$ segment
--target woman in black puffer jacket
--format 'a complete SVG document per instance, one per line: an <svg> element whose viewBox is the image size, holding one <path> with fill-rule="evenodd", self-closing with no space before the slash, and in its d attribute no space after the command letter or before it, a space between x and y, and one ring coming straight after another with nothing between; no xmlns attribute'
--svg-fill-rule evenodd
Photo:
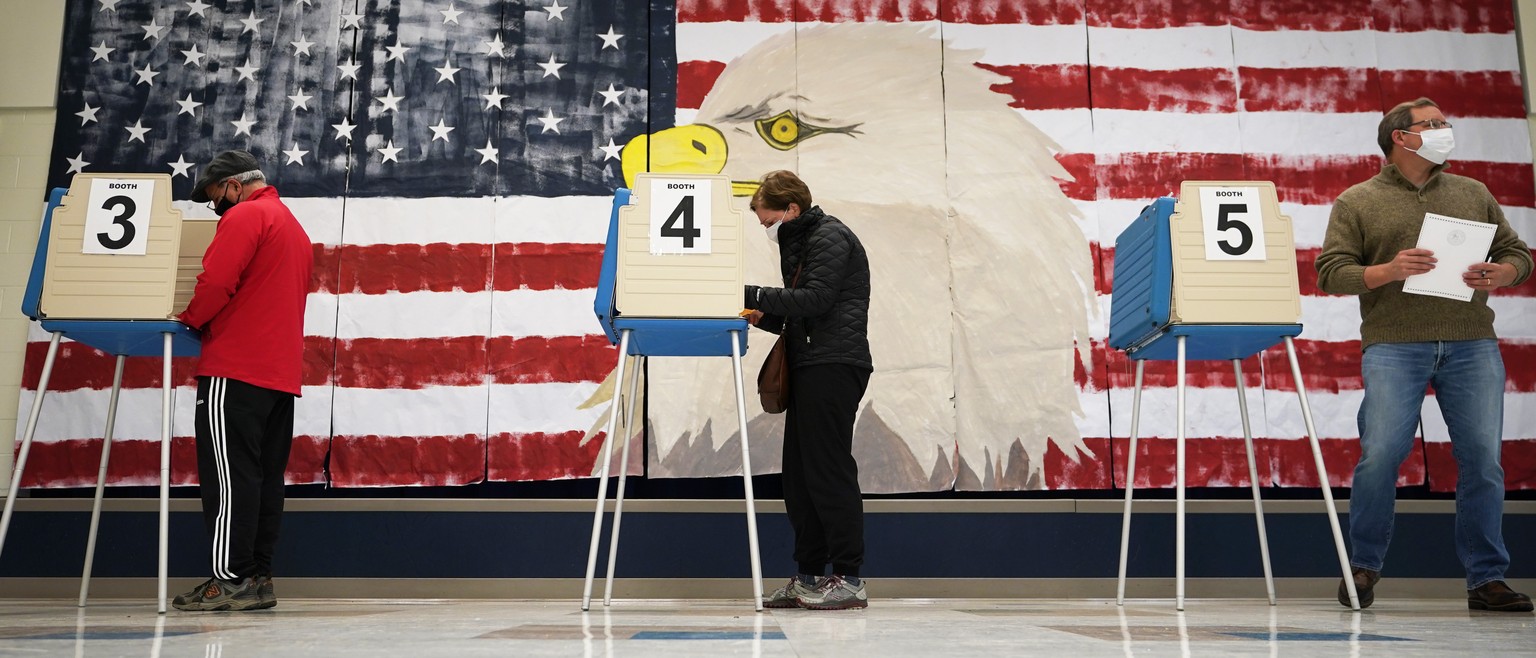
<svg viewBox="0 0 1536 658"><path fill-rule="evenodd" d="M752 210L779 247L784 288L746 285L745 304L756 327L785 336L789 369L789 401L786 412L782 470L785 504L795 535L796 576L765 599L764 606L839 609L867 607L867 593L858 573L864 557L862 499L852 444L855 417L873 368L868 339L870 267L862 244L848 227L813 204L808 186L791 171L777 171L766 174L752 200ZM823 577L829 563L833 574Z"/></svg>

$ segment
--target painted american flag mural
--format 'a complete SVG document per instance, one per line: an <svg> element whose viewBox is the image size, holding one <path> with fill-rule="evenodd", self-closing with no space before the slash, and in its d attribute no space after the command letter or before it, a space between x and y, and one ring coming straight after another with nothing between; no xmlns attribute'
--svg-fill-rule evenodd
<svg viewBox="0 0 1536 658"><path fill-rule="evenodd" d="M1373 129L1385 107L1424 94L1438 100L1457 126L1456 171L1487 183L1527 241L1536 235L1536 198L1511 7L1506 3L878 1L772 2L685 0L672 6L616 2L135 2L71 3L52 180L62 186L74 170L180 171L224 147L251 147L316 241L318 278L309 311L311 346L290 479L347 486L467 484L485 479L545 479L590 474L598 442L580 442L602 407L584 408L615 359L589 314L609 191L621 183L618 148L635 135L703 121L719 127L740 163L795 167L868 244L890 238L874 259L919 264L936 252L900 247L950 243L954 271L1006 269L1049 254L1001 251L989 225L965 223L995 206L962 183L977 171L1027 190L1024 206L1076 229L1050 237L1075 246L1083 280L1054 280L1053 314L1026 307L1034 321L1064 325L1064 345L969 338L988 333L987 304L1006 305L1018 282L977 278L984 300L877 273L876 304L929 310L948 354L906 363L875 355L886 383L875 383L858 432L866 490L1106 488L1123 481L1132 366L1105 347L1114 238L1150 198L1175 192L1181 179L1274 179L1297 232L1306 330L1298 342L1333 484L1346 484L1356 456L1354 414L1360 395L1356 301L1317 292L1312 268L1333 196L1380 167ZM27 483L81 485L93 476L111 362L76 346L60 358ZM1536 487L1536 308L1529 285L1493 297L1508 373L1505 467L1511 488ZM1284 355L1269 353L1244 364L1265 484L1316 486ZM1191 485L1247 484L1229 365L1191 365ZM654 475L719 475L726 440L678 418L696 410L656 392L669 373L652 363L650 472ZM869 222L890 208L858 206L886 183L832 141L838 129L860 130L862 143L901 143L886 162L920 212L910 234ZM1047 161L1006 164L946 156L991 136L965 134L966 115L1006 110ZM815 89L820 75L861 114L858 128L796 99L795 139L772 146L775 116L754 93L793 78L791 89ZM1403 483L1451 489L1455 465L1434 403L1426 404L1425 443L1404 468ZM122 416L113 476L120 483L153 481L155 417ZM1172 437L1172 365L1150 365L1142 434ZM1029 367L1065 368L1061 389L1029 391L986 366L1022 353ZM1142 441L1140 485L1172 483L1172 440ZM131 363L124 404L153 408L156 365ZM915 62L931 82L884 89L890 62ZM25 386L35 388L45 337L33 332ZM190 437L178 440L177 479L194 479ZM773 471L775 438L754 441L755 464ZM177 434L190 434L190 394L182 394ZM1006 415L1015 397L1044 411ZM869 55L817 59L817 47ZM1044 334L1025 320L1016 334ZM979 74L985 93L964 86ZM804 56L774 60L786 47Z"/></svg>

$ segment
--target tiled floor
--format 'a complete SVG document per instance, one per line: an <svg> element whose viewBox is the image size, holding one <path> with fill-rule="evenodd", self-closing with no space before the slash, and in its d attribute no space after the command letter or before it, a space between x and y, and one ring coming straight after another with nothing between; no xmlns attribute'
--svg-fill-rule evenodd
<svg viewBox="0 0 1536 658"><path fill-rule="evenodd" d="M156 613L148 602L100 602L82 611L70 601L0 601L0 656L362 656L424 656L710 656L734 654L758 656L981 656L1282 655L1536 655L1536 615L1469 612L1462 600L1378 601L1376 607L1356 615L1326 600L1285 600L1273 608L1258 600L1191 600L1184 613L1175 612L1171 601L1132 601L1122 608L1110 601L972 600L876 600L868 610L847 612L775 611L757 615L745 602L659 601L624 602L583 614L575 601L455 601L315 600L283 600L275 610L240 613Z"/></svg>

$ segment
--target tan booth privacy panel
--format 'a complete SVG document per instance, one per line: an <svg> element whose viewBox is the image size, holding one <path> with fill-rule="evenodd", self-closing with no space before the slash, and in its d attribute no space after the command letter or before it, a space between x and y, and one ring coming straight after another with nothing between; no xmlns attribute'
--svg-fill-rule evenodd
<svg viewBox="0 0 1536 658"><path fill-rule="evenodd" d="M615 306L624 317L688 318L737 318L742 309L744 276L743 213L732 206L730 178L722 175L639 174L632 190L631 204L620 209Z"/></svg>
<svg viewBox="0 0 1536 658"><path fill-rule="evenodd" d="M1253 323L1298 323L1301 313L1292 221L1281 212L1274 184L1268 181L1185 181L1171 219L1172 293L1171 322L1189 323L1244 324Z"/></svg>
<svg viewBox="0 0 1536 658"><path fill-rule="evenodd" d="M202 268L201 261L218 222L207 220L185 220L171 202L171 177L167 174L83 173L75 175L68 192L52 217L40 311L48 319L168 320L185 309Z"/></svg>

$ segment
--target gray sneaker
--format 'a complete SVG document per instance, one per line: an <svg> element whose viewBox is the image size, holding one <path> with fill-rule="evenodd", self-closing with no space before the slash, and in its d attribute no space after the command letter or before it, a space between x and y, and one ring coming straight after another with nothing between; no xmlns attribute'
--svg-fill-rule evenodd
<svg viewBox="0 0 1536 658"><path fill-rule="evenodd" d="M258 592L260 603L255 609L268 609L277 606L277 600L271 576L265 575L256 577L259 583Z"/></svg>
<svg viewBox="0 0 1536 658"><path fill-rule="evenodd" d="M856 585L848 582L842 576L834 574L820 581L814 591L799 597L799 607L814 610L839 610L868 608L868 600L865 586L862 580Z"/></svg>
<svg viewBox="0 0 1536 658"><path fill-rule="evenodd" d="M191 591L177 596L173 601L173 605L176 609L186 611L239 611L257 609L262 606L258 581L256 577L247 577L238 582L225 581L217 578L211 578Z"/></svg>
<svg viewBox="0 0 1536 658"><path fill-rule="evenodd" d="M805 585L798 576L793 576L786 585L771 592L763 601L764 608L800 608L800 597L814 593L814 586Z"/></svg>

